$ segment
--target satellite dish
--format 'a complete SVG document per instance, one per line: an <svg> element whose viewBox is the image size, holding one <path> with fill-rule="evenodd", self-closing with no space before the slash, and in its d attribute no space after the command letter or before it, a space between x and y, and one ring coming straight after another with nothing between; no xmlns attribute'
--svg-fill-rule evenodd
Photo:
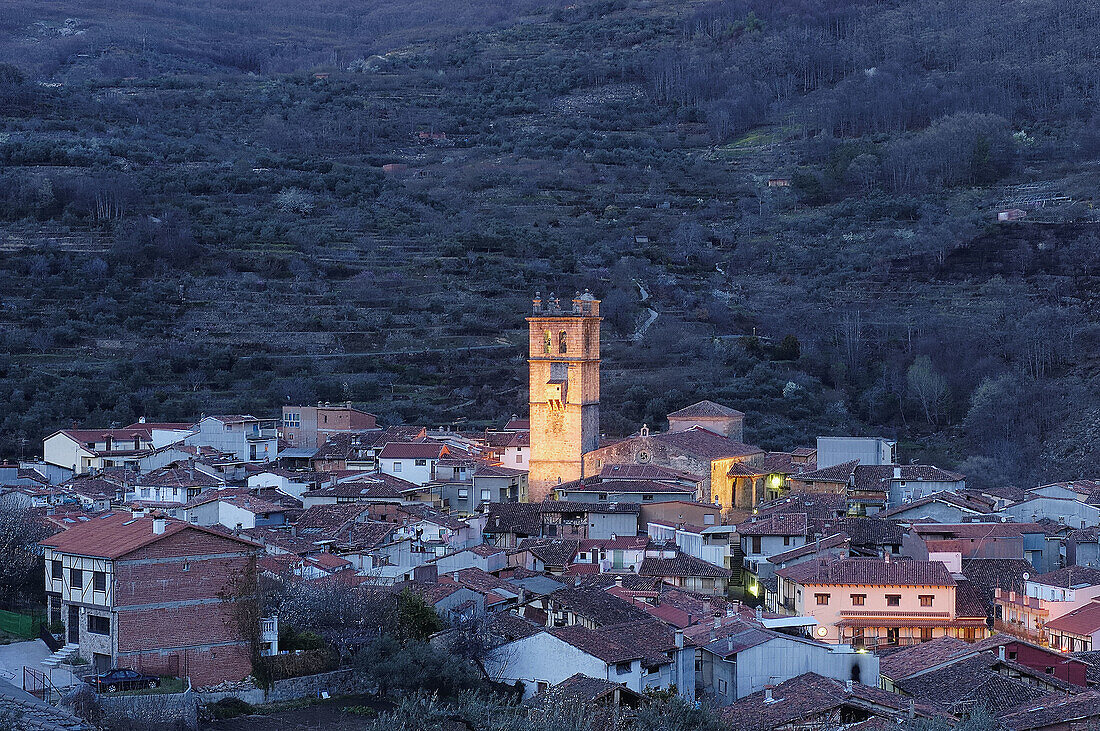
<svg viewBox="0 0 1100 731"><path fill-rule="evenodd" d="M1028 572L1023 572L1022 577L1022 578L1026 581L1030 579L1030 573Z"/></svg>

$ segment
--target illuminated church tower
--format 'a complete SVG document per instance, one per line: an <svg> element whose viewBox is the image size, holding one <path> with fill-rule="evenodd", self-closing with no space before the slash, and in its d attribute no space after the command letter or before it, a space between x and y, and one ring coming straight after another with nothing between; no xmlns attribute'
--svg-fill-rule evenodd
<svg viewBox="0 0 1100 731"><path fill-rule="evenodd" d="M552 294L544 302L537 293L529 322L529 375L530 437L529 498L533 503L551 495L556 485L582 477L582 455L599 447L600 351L600 331L599 302L586 290L564 307Z"/></svg>

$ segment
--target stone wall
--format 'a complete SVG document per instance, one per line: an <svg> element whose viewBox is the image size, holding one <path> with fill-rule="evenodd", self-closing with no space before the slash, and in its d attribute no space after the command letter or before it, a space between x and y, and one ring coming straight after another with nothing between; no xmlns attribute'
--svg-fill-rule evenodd
<svg viewBox="0 0 1100 731"><path fill-rule="evenodd" d="M322 690L332 696L374 692L375 687L364 678L349 669L339 669L331 672L274 681L271 690L253 689L223 692L206 692L198 694L201 703L208 704L230 697L238 698L253 705L257 705L317 696Z"/></svg>
<svg viewBox="0 0 1100 731"><path fill-rule="evenodd" d="M107 718L130 719L139 724L154 724L167 730L184 728L191 729L198 729L198 694L189 690L182 693L166 694L100 696L100 701Z"/></svg>

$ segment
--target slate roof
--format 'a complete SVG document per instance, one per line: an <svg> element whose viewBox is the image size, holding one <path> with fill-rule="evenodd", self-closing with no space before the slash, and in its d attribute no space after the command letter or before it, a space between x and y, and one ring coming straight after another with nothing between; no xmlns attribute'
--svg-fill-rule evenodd
<svg viewBox="0 0 1100 731"><path fill-rule="evenodd" d="M803 513L778 513L763 517L755 516L737 526L737 533L742 536L805 536L807 532L807 515Z"/></svg>
<svg viewBox="0 0 1100 731"><path fill-rule="evenodd" d="M973 514L986 514L993 509L993 505L988 501L975 496L962 493L954 493L946 491L940 491L911 502L901 504L883 513L883 517L890 517L911 511L929 504L936 502L950 505Z"/></svg>
<svg viewBox="0 0 1100 731"><path fill-rule="evenodd" d="M909 700L898 694L854 682L852 692L848 694L844 682L807 672L778 685L772 690L773 702L766 702L764 690L753 693L722 709L722 717L728 731L757 731L776 728L821 715L842 707L856 708L874 715L883 715L894 718L907 718ZM922 717L942 715L936 708L918 703L915 710Z"/></svg>
<svg viewBox="0 0 1100 731"><path fill-rule="evenodd" d="M666 415L670 420L681 419L685 420L690 419L723 418L744 417L744 413L710 400L703 400Z"/></svg>
<svg viewBox="0 0 1100 731"><path fill-rule="evenodd" d="M869 558L849 558L812 560L778 570L778 575L801 584L822 585L905 586L954 586L955 582L943 563L936 561L887 561Z"/></svg>
<svg viewBox="0 0 1100 731"><path fill-rule="evenodd" d="M643 576L666 577L690 577L723 578L727 579L731 577L731 571L690 555L678 552L674 558L644 558L638 570L638 575Z"/></svg>
<svg viewBox="0 0 1100 731"><path fill-rule="evenodd" d="M1089 687L1100 685L1100 650L1090 650L1090 651L1071 652L1069 656L1086 664L1086 681Z"/></svg>
<svg viewBox="0 0 1100 731"><path fill-rule="evenodd" d="M405 514L413 521L425 521L451 530L458 531L470 527L467 523L451 515L444 513L422 504L400 505L396 511Z"/></svg>
<svg viewBox="0 0 1100 731"><path fill-rule="evenodd" d="M538 503L490 503L486 522L483 532L488 533L513 533L530 536L538 535L541 530L541 513Z"/></svg>

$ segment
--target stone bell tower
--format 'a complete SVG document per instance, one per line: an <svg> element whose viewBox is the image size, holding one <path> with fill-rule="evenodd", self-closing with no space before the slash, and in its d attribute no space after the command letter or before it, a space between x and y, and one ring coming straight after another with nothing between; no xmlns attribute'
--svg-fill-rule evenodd
<svg viewBox="0 0 1100 731"><path fill-rule="evenodd" d="M529 500L538 502L551 495L556 485L583 477L582 455L599 447L600 351L600 331L599 302L587 290L565 305L552 295L544 301L537 293L533 303L533 314L529 318L529 387L530 431Z"/></svg>

